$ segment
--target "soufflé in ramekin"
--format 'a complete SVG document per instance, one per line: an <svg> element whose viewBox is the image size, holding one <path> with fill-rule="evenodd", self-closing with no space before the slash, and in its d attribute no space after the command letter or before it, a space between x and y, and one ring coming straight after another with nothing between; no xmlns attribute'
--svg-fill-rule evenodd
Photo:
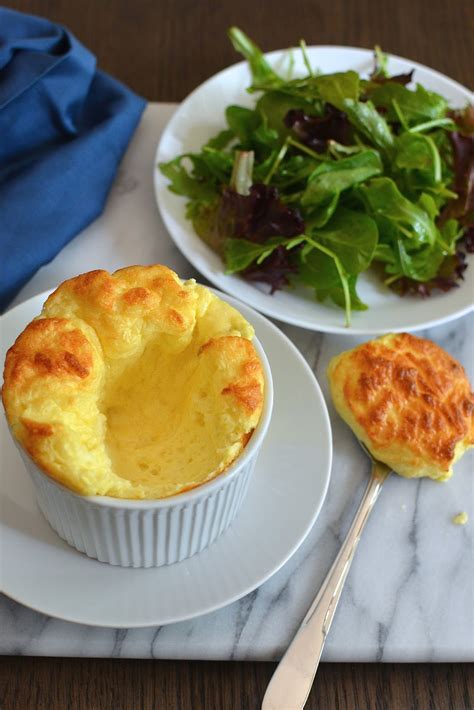
<svg viewBox="0 0 474 710"><path fill-rule="evenodd" d="M2 395L10 428L35 484L40 508L59 535L73 546L99 560L126 566L157 566L183 560L213 542L233 520L244 495L271 414L272 388L269 365L251 326L236 309L193 280L183 281L166 266L132 266L113 273L92 271L64 282L47 300L40 315L25 328L7 354Z"/></svg>

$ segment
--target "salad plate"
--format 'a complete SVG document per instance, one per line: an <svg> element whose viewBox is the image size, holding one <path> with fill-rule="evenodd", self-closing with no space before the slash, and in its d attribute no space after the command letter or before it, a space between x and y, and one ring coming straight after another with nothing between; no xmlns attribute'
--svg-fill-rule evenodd
<svg viewBox="0 0 474 710"><path fill-rule="evenodd" d="M279 329L258 313L226 296L220 296L234 305L252 323L269 359L274 381L274 406L272 420L242 507L230 528L206 550L183 562L160 568L136 569L116 567L91 559L69 546L54 533L37 507L33 485L9 433L5 416L0 414L1 467L0 506L0 591L16 601L42 613L69 621L103 627L126 628L161 625L192 618L218 609L238 599L259 586L284 565L308 535L324 502L329 482L332 457L331 427L325 401L313 373L299 351ZM3 363L7 349L30 320L38 314L46 297L46 293L26 301L5 314L1 320L0 356Z"/></svg>
<svg viewBox="0 0 474 710"><path fill-rule="evenodd" d="M343 310L329 301L317 302L311 289L300 286L280 290L270 295L268 285L246 281L238 275L225 273L225 265L219 256L197 236L190 221L184 216L187 199L168 190L169 181L158 168L158 163L165 163L182 154L200 151L203 145L225 127L225 110L230 104L253 108L259 94L249 94L246 89L253 82L247 62L241 62L215 75L192 92L179 107L164 131L157 149L154 173L155 194L162 218L175 244L196 269L218 288L241 300L268 316L301 327L324 332L369 335L405 331L414 331L443 323L464 315L472 309L474 288L474 259L472 255L467 256L468 267L458 287L444 293L436 291L428 298L410 295L401 296L389 289L375 272L369 270L359 275L358 296L369 307L364 311L353 311L350 328L345 326ZM443 96L453 108L461 108L473 100L471 92L453 80L416 62L390 55L388 63L389 73L395 75L414 71L413 81ZM307 57L312 67L323 73L355 71L367 78L373 67L373 52L365 49L333 46L307 47ZM287 50L268 53L264 56L272 68L283 76L287 70L288 54ZM292 56L292 76L300 76L306 73L303 57L296 50Z"/></svg>

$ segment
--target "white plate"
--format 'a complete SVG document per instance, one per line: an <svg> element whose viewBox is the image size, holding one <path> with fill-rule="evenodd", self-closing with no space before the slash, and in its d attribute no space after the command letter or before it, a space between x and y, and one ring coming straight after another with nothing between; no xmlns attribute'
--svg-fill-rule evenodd
<svg viewBox="0 0 474 710"><path fill-rule="evenodd" d="M303 357L287 337L264 317L226 297L254 326L270 362L275 388L273 418L242 508L230 529L205 551L181 563L156 569L130 569L115 567L90 559L67 545L52 530L37 508L33 486L8 432L5 417L0 414L2 462L0 501L0 573L1 591L18 602L54 617L89 625L127 628L165 624L191 618L215 610L240 598L260 585L279 569L299 547L315 522L324 500L329 482L332 454L331 429L325 402L317 381ZM29 321L40 312L46 294L41 294L11 310L1 320L0 356L2 364L6 350Z"/></svg>
<svg viewBox="0 0 474 710"><path fill-rule="evenodd" d="M186 257L210 282L269 316L294 325L320 331L361 335L408 330L412 331L446 322L467 313L472 307L474 284L474 257L469 257L470 264L461 287L444 294L435 295L425 300L413 297L401 298L385 287L377 277L368 272L359 278L359 294L370 308L364 312L353 312L351 329L344 328L344 315L342 310L328 303L320 304L314 300L311 290L302 288L292 291L280 291L270 297L264 287L245 281L239 277L224 274L222 261L194 232L191 224L184 216L185 199L169 192L166 179L157 168L154 172L155 192L163 220L174 242ZM199 150L206 141L225 126L224 110L230 103L252 107L257 99L245 91L251 80L247 64L243 61L215 75L191 93L174 114L162 135L155 162L165 162L183 153ZM445 96L453 107L463 106L472 99L472 93L456 82L435 71L413 61L391 56L389 63L389 72L396 74L416 69L414 79L427 88ZM309 47L308 52L311 64L325 73L353 69L365 76L369 73L373 65L373 54L370 50L333 46ZM266 54L271 65L281 70L287 54L284 50ZM304 69L299 51L294 51L294 73L303 73Z"/></svg>

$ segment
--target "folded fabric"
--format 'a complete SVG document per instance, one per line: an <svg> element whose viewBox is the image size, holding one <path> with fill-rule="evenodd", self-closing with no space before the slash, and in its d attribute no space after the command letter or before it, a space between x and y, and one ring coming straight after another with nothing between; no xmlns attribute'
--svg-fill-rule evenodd
<svg viewBox="0 0 474 710"><path fill-rule="evenodd" d="M48 262L80 231L101 213L119 162L144 109L145 101L113 78L96 69L96 58L66 29L47 20L0 7L0 311L4 308L40 266Z"/></svg>

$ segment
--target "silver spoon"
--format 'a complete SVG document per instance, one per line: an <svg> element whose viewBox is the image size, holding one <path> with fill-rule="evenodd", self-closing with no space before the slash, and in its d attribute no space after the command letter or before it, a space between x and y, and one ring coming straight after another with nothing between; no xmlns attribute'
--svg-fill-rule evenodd
<svg viewBox="0 0 474 710"><path fill-rule="evenodd" d="M359 442L372 461L371 477L355 517L344 542L328 574L294 638L276 669L267 688L262 704L262 710L301 710L305 704L312 686L326 639L362 532L385 481L390 473L390 469L384 464L374 459L364 445Z"/></svg>

